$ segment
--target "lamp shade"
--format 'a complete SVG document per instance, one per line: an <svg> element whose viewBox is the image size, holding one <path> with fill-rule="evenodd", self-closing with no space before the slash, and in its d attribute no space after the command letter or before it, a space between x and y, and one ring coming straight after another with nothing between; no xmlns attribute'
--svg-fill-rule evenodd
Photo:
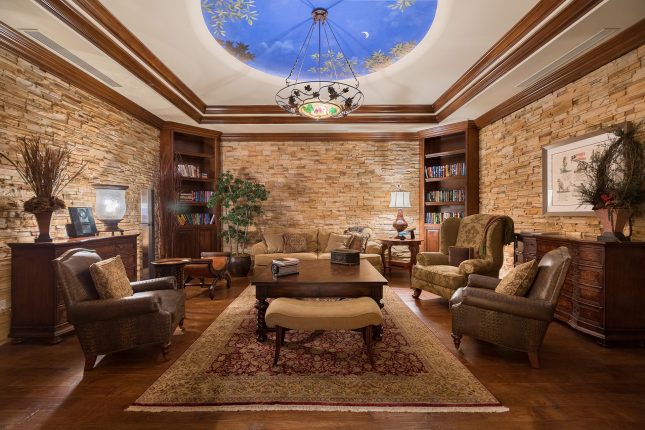
<svg viewBox="0 0 645 430"><path fill-rule="evenodd" d="M389 208L411 208L410 199L410 193L403 191L396 191L391 193L390 204Z"/></svg>
<svg viewBox="0 0 645 430"><path fill-rule="evenodd" d="M96 214L98 219L104 222L117 222L123 219L126 211L126 205L125 192L128 188L127 186L117 185L104 185L94 185L96 192Z"/></svg>

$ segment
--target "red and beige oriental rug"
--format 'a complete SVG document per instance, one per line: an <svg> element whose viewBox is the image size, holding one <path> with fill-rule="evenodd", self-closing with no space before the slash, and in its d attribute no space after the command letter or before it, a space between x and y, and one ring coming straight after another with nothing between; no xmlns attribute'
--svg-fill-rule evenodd
<svg viewBox="0 0 645 430"><path fill-rule="evenodd" d="M503 412L508 410L448 351L422 321L418 319L396 294L387 287L384 294L384 340L375 344L375 368L371 367L363 350L361 334L357 332L288 332L278 366L272 367L274 340L272 335L264 345L255 340L254 286L250 286L224 311L202 335L168 370L126 410L155 412L174 411L259 411L278 410L428 412Z"/></svg>

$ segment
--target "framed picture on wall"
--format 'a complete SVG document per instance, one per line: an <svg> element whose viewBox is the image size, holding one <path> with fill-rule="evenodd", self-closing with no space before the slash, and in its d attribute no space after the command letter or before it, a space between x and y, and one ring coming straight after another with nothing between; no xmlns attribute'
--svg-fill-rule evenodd
<svg viewBox="0 0 645 430"><path fill-rule="evenodd" d="M596 132L590 134L554 143L543 147L542 152L543 194L543 211L545 215L594 215L591 205L580 205L577 188L585 179L578 167L579 161L589 161L593 153L602 149L611 142L614 134L605 132Z"/></svg>

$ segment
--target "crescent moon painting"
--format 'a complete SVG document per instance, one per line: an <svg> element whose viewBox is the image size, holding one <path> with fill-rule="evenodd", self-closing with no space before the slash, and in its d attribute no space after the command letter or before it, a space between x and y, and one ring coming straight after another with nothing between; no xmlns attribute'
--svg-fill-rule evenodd
<svg viewBox="0 0 645 430"><path fill-rule="evenodd" d="M370 35L369 34L367 31L360 32L363 34L363 35L365 39L368 39Z"/></svg>

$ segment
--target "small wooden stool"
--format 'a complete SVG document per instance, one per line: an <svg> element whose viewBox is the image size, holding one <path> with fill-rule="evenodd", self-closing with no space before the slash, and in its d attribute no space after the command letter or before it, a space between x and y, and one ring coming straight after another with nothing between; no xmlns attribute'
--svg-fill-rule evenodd
<svg viewBox="0 0 645 430"><path fill-rule="evenodd" d="M285 329L307 330L311 331L320 330L351 330L362 329L363 339L367 349L367 355L373 367L374 361L372 351L372 333L373 327L382 323L383 319L380 308L374 300L368 297L335 301L309 301L287 298L277 298L271 302L266 312L265 319L267 327L276 327L276 344L273 365L277 365L279 358L280 348L284 343Z"/></svg>
<svg viewBox="0 0 645 430"><path fill-rule="evenodd" d="M201 259L191 259L188 264L183 267L183 272L185 277L184 287L195 278L200 280L199 286L203 288L208 287L210 300L213 300L215 293L215 284L223 278L226 282L227 289L231 287L231 277L227 270L227 267L230 256L230 252L201 252ZM210 285L205 283L205 278L212 278Z"/></svg>

